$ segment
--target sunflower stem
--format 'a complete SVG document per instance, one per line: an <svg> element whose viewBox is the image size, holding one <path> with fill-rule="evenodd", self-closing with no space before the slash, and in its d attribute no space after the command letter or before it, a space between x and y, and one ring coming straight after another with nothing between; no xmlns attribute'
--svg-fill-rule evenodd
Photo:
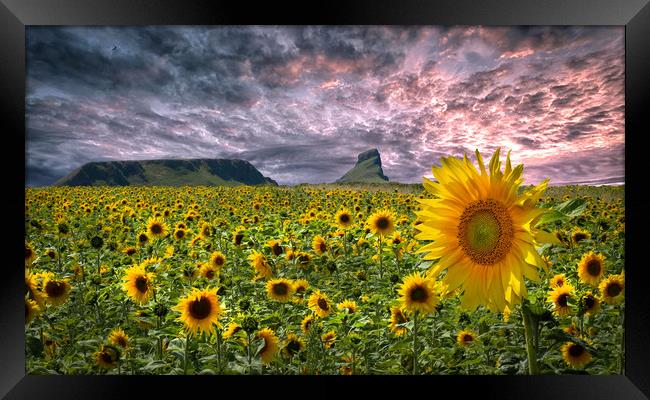
<svg viewBox="0 0 650 400"><path fill-rule="evenodd" d="M416 311L414 314L413 338L413 375L417 375L418 371L417 350L417 335L419 318L419 313Z"/></svg>
<svg viewBox="0 0 650 400"><path fill-rule="evenodd" d="M100 260L101 252L98 251L97 258L97 264L98 282L98 286L100 285L101 281L101 267Z"/></svg>
<svg viewBox="0 0 650 400"><path fill-rule="evenodd" d="M620 305L621 326L623 329L621 333L621 348L619 360L619 373L624 376L625 372L625 334L624 305Z"/></svg>
<svg viewBox="0 0 650 400"><path fill-rule="evenodd" d="M222 372L221 355L221 331L218 327L216 330L217 350L217 364L218 372L220 373Z"/></svg>
<svg viewBox="0 0 650 400"><path fill-rule="evenodd" d="M378 240L379 265L380 279L383 279L383 267L382 248L382 236L380 233Z"/></svg>
<svg viewBox="0 0 650 400"><path fill-rule="evenodd" d="M252 375L252 363L251 344L251 334L249 333L247 333L248 337L247 346L248 364L249 368L249 375Z"/></svg>
<svg viewBox="0 0 650 400"><path fill-rule="evenodd" d="M531 375L538 375L539 373L536 350L534 343L535 341L535 337L536 327L533 326L533 318L527 306L522 307L523 320L525 332L525 336L529 373Z"/></svg>
<svg viewBox="0 0 650 400"><path fill-rule="evenodd" d="M157 350L160 361L161 360L163 359L162 342L162 338L159 336L157 339ZM157 315L156 319L157 323L156 324L156 329L160 331L161 325L161 317Z"/></svg>
<svg viewBox="0 0 650 400"><path fill-rule="evenodd" d="M184 361L184 375L187 375L188 366L189 350L190 333L188 332L187 331L186 338L185 348Z"/></svg>

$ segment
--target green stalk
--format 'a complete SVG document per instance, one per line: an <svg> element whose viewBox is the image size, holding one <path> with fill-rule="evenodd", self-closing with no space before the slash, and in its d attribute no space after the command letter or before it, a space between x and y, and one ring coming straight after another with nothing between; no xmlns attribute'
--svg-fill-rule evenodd
<svg viewBox="0 0 650 400"><path fill-rule="evenodd" d="M102 252L98 251L97 260L97 264L98 282L98 286L101 282L101 268L100 259L101 253Z"/></svg>
<svg viewBox="0 0 650 400"><path fill-rule="evenodd" d="M525 333L525 337L527 354L529 370L529 375L538 375L539 373L536 349L534 344L537 331L537 327L533 325L532 316L529 311L527 307L522 307L522 311Z"/></svg>
<svg viewBox="0 0 650 400"><path fill-rule="evenodd" d="M247 348L248 359L249 371L249 375L252 375L252 363L251 344L251 334L249 333L247 333L248 337Z"/></svg>
<svg viewBox="0 0 650 400"><path fill-rule="evenodd" d="M383 268L382 249L382 235L380 234L378 239L379 251L379 265L380 279L382 279L383 273Z"/></svg>
<svg viewBox="0 0 650 400"><path fill-rule="evenodd" d="M417 335L419 318L419 313L416 311L414 314L413 340L413 375L417 375L418 371L417 350Z"/></svg>
<svg viewBox="0 0 650 400"><path fill-rule="evenodd" d="M189 352L189 345L190 335L189 330L186 335L185 351L184 358L184 375L187 375L188 364Z"/></svg>
<svg viewBox="0 0 650 400"><path fill-rule="evenodd" d="M621 334L621 348L619 360L619 373L622 375L626 374L625 373L625 336L624 313L624 307L625 306L621 305L619 310L621 318L621 326L623 330Z"/></svg>
<svg viewBox="0 0 650 400"><path fill-rule="evenodd" d="M217 360L218 372L220 373L222 372L221 355L221 332L219 328L216 329L217 349Z"/></svg>

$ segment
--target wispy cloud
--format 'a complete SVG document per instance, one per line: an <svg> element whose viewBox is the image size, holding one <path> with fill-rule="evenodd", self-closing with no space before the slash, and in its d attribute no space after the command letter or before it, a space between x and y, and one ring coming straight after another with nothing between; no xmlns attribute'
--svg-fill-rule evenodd
<svg viewBox="0 0 650 400"><path fill-rule="evenodd" d="M380 148L385 174L395 181L418 182L442 156L475 151L512 150L513 162L525 162L525 180L532 184L548 176L556 183L583 183L622 181L624 176L624 30L614 27L249 27L27 27L27 185L46 185L88 161L165 158L240 158L250 160L261 172L283 184L336 181L355 161L358 153L372 147Z"/></svg>

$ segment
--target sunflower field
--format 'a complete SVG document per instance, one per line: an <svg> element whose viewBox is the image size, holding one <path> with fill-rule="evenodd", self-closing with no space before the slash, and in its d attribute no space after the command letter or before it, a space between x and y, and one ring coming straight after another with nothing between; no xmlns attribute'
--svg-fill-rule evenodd
<svg viewBox="0 0 650 400"><path fill-rule="evenodd" d="M502 200L479 199L463 205L464 189L449 185L441 169L436 185L358 185L198 187L51 187L25 189L25 313L26 367L30 374L623 374L624 262L624 188L577 186L554 187L524 187L513 183L518 176L507 168L502 180L514 176Z"/></svg>

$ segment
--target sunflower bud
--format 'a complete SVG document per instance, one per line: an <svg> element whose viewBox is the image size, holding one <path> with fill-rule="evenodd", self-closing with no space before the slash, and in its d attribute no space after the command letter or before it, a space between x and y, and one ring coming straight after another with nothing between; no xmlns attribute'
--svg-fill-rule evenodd
<svg viewBox="0 0 650 400"><path fill-rule="evenodd" d="M247 299L241 299L238 304L240 309L243 311L247 311L250 307L250 301Z"/></svg>
<svg viewBox="0 0 650 400"><path fill-rule="evenodd" d="M258 327L258 321L255 317L251 316L246 316L242 322L242 329L248 333L252 333L256 331Z"/></svg>
<svg viewBox="0 0 650 400"><path fill-rule="evenodd" d="M164 305L160 303L159 303L155 305L153 309L154 314L163 319L168 312L169 310L169 308Z"/></svg>
<svg viewBox="0 0 650 400"><path fill-rule="evenodd" d="M96 249L100 249L103 246L104 242L102 238L98 236L94 236L91 240L90 242L92 247Z"/></svg>

